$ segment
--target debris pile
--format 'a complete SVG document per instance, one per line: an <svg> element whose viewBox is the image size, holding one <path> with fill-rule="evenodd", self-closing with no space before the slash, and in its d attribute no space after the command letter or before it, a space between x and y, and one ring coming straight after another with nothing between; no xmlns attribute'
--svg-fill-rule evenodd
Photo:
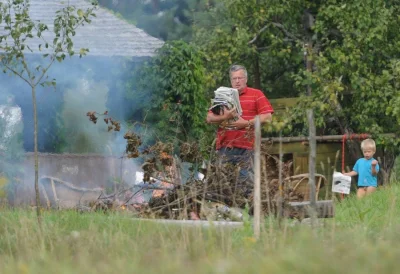
<svg viewBox="0 0 400 274"><path fill-rule="evenodd" d="M204 179L196 179L195 176L185 184L176 184L174 188L164 192L162 196L152 197L146 207L149 209L145 212L152 212L152 216L160 218L177 219L191 219L194 213L202 219L232 219L232 216L227 216L221 212L238 212L237 208L244 208L248 205L252 210L253 196L252 186L246 182L240 182L239 168L229 164L213 165L209 164ZM267 214L275 214L277 211L277 203L280 197L279 188L278 172L270 172L268 178L263 174L261 181L262 205L263 211ZM295 194L289 187L282 191L282 201L294 201L303 199L300 194ZM266 156L266 171L276 170L277 166L277 160L272 156ZM289 173L284 173L281 178L290 177ZM285 171L290 172L290 168Z"/></svg>

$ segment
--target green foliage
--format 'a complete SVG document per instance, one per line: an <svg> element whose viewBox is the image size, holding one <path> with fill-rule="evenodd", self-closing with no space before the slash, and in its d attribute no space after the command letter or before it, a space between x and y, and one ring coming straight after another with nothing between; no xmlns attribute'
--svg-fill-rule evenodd
<svg viewBox="0 0 400 274"><path fill-rule="evenodd" d="M253 86L257 86L257 78L261 78L260 85L264 91L272 90L270 97L301 96L300 102L295 108L289 109L285 116L274 117L274 123L267 128L272 131L282 131L289 135L304 134L306 130L306 110L312 107L320 134L342 134L346 132L369 133L375 134L393 132L399 132L399 74L400 66L399 33L398 28L400 7L393 1L323 1L275 1L271 0L259 1L226 1L222 0L206 12L197 14L195 25L195 41L208 56L207 68L213 75L215 83L221 83L225 81L226 68L233 63L242 63L248 66ZM378 143L383 144L395 154L398 147L398 140L379 139ZM305 54L312 63L312 72L307 71L303 58ZM311 97L306 96L306 87L311 88ZM313 46L311 50L306 47L307 42Z"/></svg>
<svg viewBox="0 0 400 274"><path fill-rule="evenodd" d="M171 42L164 45L159 51L157 56L143 66L135 70L133 76L133 80L127 88L131 98L139 98L146 99L146 101L142 101L144 108L146 124L154 125L153 129L156 133L156 138L160 138L160 132L164 141L169 141L176 142L176 140L187 141L196 138L204 137L206 130L205 115L209 104L206 94L206 76L203 62L204 56L193 47L183 42Z"/></svg>
<svg viewBox="0 0 400 274"><path fill-rule="evenodd" d="M301 20L302 10L299 6L302 1L248 1L242 0L234 1L222 0L205 12L201 12L195 15L194 30L195 28L194 42L199 45L203 51L207 53L207 68L212 74L214 83L224 83L228 86L227 70L232 63L239 63L245 65L249 71L249 85L264 90L268 97L274 98L287 96L292 97L298 94L298 90L293 90L293 81L290 73L302 67L302 53L297 35L302 36L302 27L297 23ZM292 32L296 35L285 35Z"/></svg>
<svg viewBox="0 0 400 274"><path fill-rule="evenodd" d="M8 0L0 4L0 24L4 25L4 31L0 37L0 49L5 53L0 56L1 63L4 72L9 71L23 80L32 88L39 85L46 86L56 86L55 79L50 80L46 77L49 69L54 61L62 62L66 56L72 56L76 54L73 48L73 44L72 37L75 36L77 27L91 22L91 17L95 16L94 12L95 6L84 11L73 6L67 6L58 11L55 16L52 32L53 40L51 41L46 40L45 34L51 31L47 25L38 21L33 20L29 15L30 4L30 0L18 0L14 1ZM47 65L39 65L27 62L26 53L39 53L43 51L42 58L48 61ZM29 42L34 39L38 39L43 42L36 48L31 48ZM85 56L89 49L83 48L78 53L80 57Z"/></svg>

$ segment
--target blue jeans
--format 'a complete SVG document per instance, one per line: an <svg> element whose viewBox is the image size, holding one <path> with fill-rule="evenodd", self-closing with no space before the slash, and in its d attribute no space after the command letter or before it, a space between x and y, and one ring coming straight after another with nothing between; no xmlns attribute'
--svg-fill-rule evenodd
<svg viewBox="0 0 400 274"><path fill-rule="evenodd" d="M219 160L221 164L230 163L234 165L240 166L239 176L239 180L241 183L246 182L253 183L252 160L254 156L253 150L251 150L240 148L236 148L222 147L217 151Z"/></svg>

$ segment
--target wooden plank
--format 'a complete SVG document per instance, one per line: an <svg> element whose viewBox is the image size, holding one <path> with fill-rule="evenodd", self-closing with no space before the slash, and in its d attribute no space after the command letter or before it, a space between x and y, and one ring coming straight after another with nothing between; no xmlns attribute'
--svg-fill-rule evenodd
<svg viewBox="0 0 400 274"><path fill-rule="evenodd" d="M308 173L309 159L308 155L295 155L293 161L293 166L294 170L293 170L295 175L300 174Z"/></svg>
<svg viewBox="0 0 400 274"><path fill-rule="evenodd" d="M304 144L300 142L295 142L291 143L283 143L282 145L282 149L284 154L297 152L298 153L304 153L308 154L309 150L309 148L308 143ZM341 151L341 144L337 143L317 143L317 150L318 154L325 153L336 153L337 151ZM270 154L279 154L279 143L273 142L275 143L268 143L264 142L263 145L264 151L265 151Z"/></svg>
<svg viewBox="0 0 400 274"><path fill-rule="evenodd" d="M293 97L291 98L287 98L269 99L269 100L274 109L274 115L278 115L286 111L286 108L290 108L296 106L300 98L298 97Z"/></svg>
<svg viewBox="0 0 400 274"><path fill-rule="evenodd" d="M243 226L243 222L220 221L216 221L196 220L181 220L159 219L146 219L134 218L133 221L140 222L156 223L166 225L176 225L180 226L199 227L219 227L238 228L242 228Z"/></svg>
<svg viewBox="0 0 400 274"><path fill-rule="evenodd" d="M290 202L288 203L288 207L285 208L285 216L294 216L297 218L302 219L307 218L311 216L310 213L311 206L309 201L305 201L307 202ZM320 218L330 218L334 217L335 213L334 204L332 200L324 200L320 201L316 201L316 209L317 217Z"/></svg>
<svg viewBox="0 0 400 274"><path fill-rule="evenodd" d="M281 139L283 143L299 142L307 142L308 140L308 136L295 136L293 137L272 137L262 138L262 142L279 142ZM339 141L343 140L343 135L323 135L321 136L316 136L316 140L319 141ZM372 135L368 134L351 134L346 135L346 140L358 140L368 138L372 138ZM379 137L394 138L396 137L396 134L392 133L381 133L383 134L378 134Z"/></svg>

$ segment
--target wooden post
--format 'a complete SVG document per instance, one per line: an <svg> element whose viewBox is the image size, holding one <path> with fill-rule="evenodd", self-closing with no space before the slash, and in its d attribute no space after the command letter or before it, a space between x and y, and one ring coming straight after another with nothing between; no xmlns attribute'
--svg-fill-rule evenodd
<svg viewBox="0 0 400 274"><path fill-rule="evenodd" d="M283 167L282 164L283 160L283 156L282 141L280 141L279 144L279 161L278 180L279 178L278 184L278 188L279 194L277 204L278 202L278 210L277 214L278 216L278 220L279 226L281 225L281 221L283 216L283 208L284 192L283 188L284 188L283 184L282 171ZM282 131L280 131L280 139L282 136Z"/></svg>
<svg viewBox="0 0 400 274"><path fill-rule="evenodd" d="M56 208L59 209L59 202L56 191L55 186L53 179L50 179L51 183L51 185L53 193L55 204Z"/></svg>
<svg viewBox="0 0 400 274"><path fill-rule="evenodd" d="M44 184L40 184L39 186L42 191L44 197L46 201L47 207L48 208L52 207L51 206L50 201L48 197L47 193L43 185ZM40 206L40 202L39 204L36 205L39 206Z"/></svg>
<svg viewBox="0 0 400 274"><path fill-rule="evenodd" d="M316 131L314 123L313 110L309 109L307 112L309 128L309 149L310 147L309 154L309 174L310 196L310 204L312 212L311 213L311 222L312 226L314 226L316 217L316 192L315 179L316 157L316 142L315 133Z"/></svg>
<svg viewBox="0 0 400 274"><path fill-rule="evenodd" d="M261 153L261 125L259 116L257 115L255 118L255 142L254 165L254 237L259 240L260 235L261 213L261 189L260 185L261 177L261 169L260 165Z"/></svg>

